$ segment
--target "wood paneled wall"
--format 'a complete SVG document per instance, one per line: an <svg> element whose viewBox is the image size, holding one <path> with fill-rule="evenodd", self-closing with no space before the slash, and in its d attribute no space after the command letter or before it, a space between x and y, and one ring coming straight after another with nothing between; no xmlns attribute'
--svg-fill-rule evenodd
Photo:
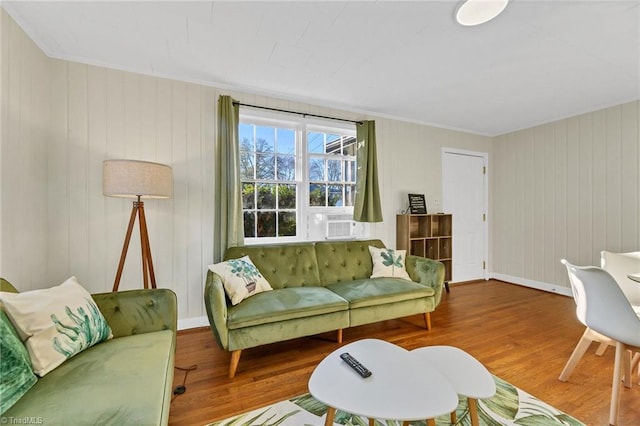
<svg viewBox="0 0 640 426"><path fill-rule="evenodd" d="M408 204L407 193L425 194L428 212L433 213L443 211L442 198L442 157L443 147L488 153L492 153L492 138L419 124L378 117L376 121L376 132L378 144L378 160L380 171L381 194L383 201L384 226L376 228L375 235L383 239L387 245L394 246L396 241L395 216L407 208Z"/></svg>
<svg viewBox="0 0 640 426"><path fill-rule="evenodd" d="M623 251L640 251L640 103L636 101L505 135L495 138L493 155L492 216L492 270L495 276L517 282L529 282L549 288L569 285L565 268L559 262L562 257L581 265L600 265L600 250Z"/></svg>
<svg viewBox="0 0 640 426"><path fill-rule="evenodd" d="M51 232L49 243L49 269L55 282L72 273L93 292L111 291L133 200L104 197L102 193L102 162L106 159L122 158L154 161L171 165L173 169L174 197L169 200L145 200L145 206L156 278L159 286L173 289L178 295L179 310L182 318L203 315L202 294L206 261L212 257L213 165L213 149L216 96L212 88L53 59L52 74L56 84L52 85L52 125L56 136L50 143L49 173L50 177L49 219ZM141 252L137 223L128 252L120 290L141 288Z"/></svg>
<svg viewBox="0 0 640 426"><path fill-rule="evenodd" d="M49 116L49 60L13 20L2 9L0 19L0 93L1 104L0 131L1 136L0 155L0 272L4 278L22 283L22 289L29 290L47 278L46 262L48 249L47 214L47 144L49 140L48 120Z"/></svg>

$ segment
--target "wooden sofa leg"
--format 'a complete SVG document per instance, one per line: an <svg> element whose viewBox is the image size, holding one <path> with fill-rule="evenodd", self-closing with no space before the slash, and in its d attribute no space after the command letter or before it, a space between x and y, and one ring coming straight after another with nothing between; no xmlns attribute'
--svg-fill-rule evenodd
<svg viewBox="0 0 640 426"><path fill-rule="evenodd" d="M431 330L431 319L430 312L428 312L424 314L425 325L427 330Z"/></svg>
<svg viewBox="0 0 640 426"><path fill-rule="evenodd" d="M343 329L338 329L337 332L337 343L342 343L343 341Z"/></svg>
<svg viewBox="0 0 640 426"><path fill-rule="evenodd" d="M231 358L229 370L228 375L229 378L233 378L235 375L240 358L240 357L242 350L236 350L231 353Z"/></svg>

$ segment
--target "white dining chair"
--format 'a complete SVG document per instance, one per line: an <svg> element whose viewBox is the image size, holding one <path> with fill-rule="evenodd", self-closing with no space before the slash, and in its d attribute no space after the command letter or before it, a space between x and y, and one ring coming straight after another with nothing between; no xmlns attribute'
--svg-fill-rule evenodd
<svg viewBox="0 0 640 426"><path fill-rule="evenodd" d="M609 424L616 425L618 416L620 385L623 373L623 365L630 364L630 350L636 351L640 350L640 320L629 301L611 274L601 268L592 266L582 267L574 265L563 259L561 261L567 269L576 306L576 315L589 328L616 341L616 349L613 375Z"/></svg>
<svg viewBox="0 0 640 426"><path fill-rule="evenodd" d="M607 251L601 251L601 268L605 270L611 274L633 307L635 312L640 316L640 284L634 282L628 278L629 274L640 272L640 252L619 253ZM590 346L592 342L600 343L595 355L602 356L609 345L615 347L616 342L608 337L586 327L584 332L574 349L559 377L560 381L566 382ZM624 383L627 387L631 387L632 383L632 377L631 372L639 366L640 362L640 353L636 353L632 358L629 365L625 367ZM638 368L638 381L640 384L640 368Z"/></svg>
<svg viewBox="0 0 640 426"><path fill-rule="evenodd" d="M640 283L631 280L627 275L640 273L640 251L619 253L602 250L601 253L601 268L605 270L611 274L631 304L636 313L640 318ZM640 384L640 368L638 368L640 361L640 352L637 352L633 355L629 369L632 371L637 368L638 383ZM632 384L625 375L625 383L628 387Z"/></svg>

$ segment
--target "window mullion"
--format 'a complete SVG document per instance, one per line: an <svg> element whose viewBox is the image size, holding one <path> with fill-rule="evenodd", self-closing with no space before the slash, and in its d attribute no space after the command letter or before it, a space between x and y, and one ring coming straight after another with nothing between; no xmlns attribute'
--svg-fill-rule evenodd
<svg viewBox="0 0 640 426"><path fill-rule="evenodd" d="M307 127L304 123L297 127L296 148L296 161L297 165L296 176L298 184L297 199L297 219L300 226L298 229L298 235L301 239L305 239L307 235L308 223L309 177L309 168L308 159L309 161L307 142Z"/></svg>
<svg viewBox="0 0 640 426"><path fill-rule="evenodd" d="M324 179L325 195L325 199L324 206L327 207L329 206L329 162L330 158L328 154L326 152L326 144L325 144L324 165ZM326 134L325 136L325 143L326 143Z"/></svg>

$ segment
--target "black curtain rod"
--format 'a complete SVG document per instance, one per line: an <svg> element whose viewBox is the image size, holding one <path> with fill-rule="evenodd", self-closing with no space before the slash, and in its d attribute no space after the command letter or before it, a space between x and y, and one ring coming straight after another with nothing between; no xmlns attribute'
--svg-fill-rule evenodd
<svg viewBox="0 0 640 426"><path fill-rule="evenodd" d="M348 122L360 125L364 124L362 121L358 121L345 119L326 116L313 114L281 109L273 108L242 103L234 100L233 104L235 105L267 110L286 113L301 115L304 117L312 117L332 120L339 121Z"/></svg>

